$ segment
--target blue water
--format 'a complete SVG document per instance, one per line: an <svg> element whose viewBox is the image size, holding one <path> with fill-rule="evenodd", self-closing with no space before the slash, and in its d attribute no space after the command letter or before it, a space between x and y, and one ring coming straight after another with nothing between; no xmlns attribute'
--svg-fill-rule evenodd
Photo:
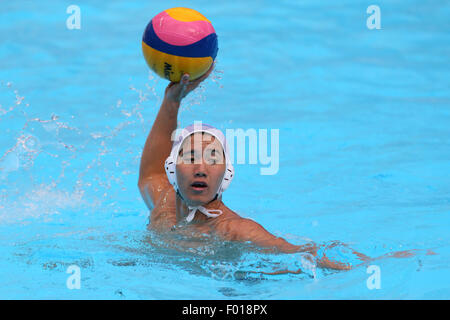
<svg viewBox="0 0 450 320"><path fill-rule="evenodd" d="M262 224L267 230L294 243L341 241L373 258L393 251L419 249L417 255L401 259L389 258L374 262L381 270L380 289L367 289L367 264L344 272L327 272L301 263L302 255L265 255L252 253L230 243L209 242L194 252L180 252L145 230L149 214L136 186L141 151L168 82L153 75L146 65L141 52L141 35L148 21L162 10L180 5L179 1L76 1L81 10L81 30L66 29L68 1L12 1L1 3L0 42L0 298L5 299L438 299L450 298L450 178L450 19L449 1L413 1L377 1L381 11L381 30L369 30L366 25L368 1L325 1L317 2L281 1L194 1L181 3L201 12L212 21L220 40L216 70L204 85L185 99L180 116L180 127L199 119L222 129L279 129L280 163L277 175L260 175L261 165L235 164L236 177L222 199L231 209ZM244 273L250 270L276 270L279 266L302 267L304 275L266 276ZM69 290L66 284L70 265L77 265L81 271L81 288ZM436 255L425 254L430 248Z"/></svg>

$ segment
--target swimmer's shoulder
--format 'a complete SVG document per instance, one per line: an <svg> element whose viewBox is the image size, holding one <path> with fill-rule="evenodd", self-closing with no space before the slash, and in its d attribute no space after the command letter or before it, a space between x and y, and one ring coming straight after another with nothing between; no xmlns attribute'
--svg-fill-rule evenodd
<svg viewBox="0 0 450 320"><path fill-rule="evenodd" d="M239 219L243 219L240 215L227 207L228 206L222 205L224 206L220 209L224 212L220 216L213 220L214 221L215 221L218 223L223 223L227 222L228 223L229 221Z"/></svg>
<svg viewBox="0 0 450 320"><path fill-rule="evenodd" d="M215 228L215 233L220 236L227 240L236 241L248 241L252 240L263 241L270 240L275 237L254 220L250 218L246 218L241 216L235 212L229 209L225 214L221 215L222 219L218 219Z"/></svg>
<svg viewBox="0 0 450 320"><path fill-rule="evenodd" d="M254 221L249 219L242 217L237 213L228 208L226 208L225 212L217 218L213 220L215 220L215 226L214 224L215 233L229 240L236 240L236 229L244 225L249 221Z"/></svg>

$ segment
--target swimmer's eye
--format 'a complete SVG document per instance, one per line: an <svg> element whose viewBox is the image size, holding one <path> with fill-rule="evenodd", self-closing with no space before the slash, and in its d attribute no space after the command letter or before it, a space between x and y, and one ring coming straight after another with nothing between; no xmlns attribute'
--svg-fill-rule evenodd
<svg viewBox="0 0 450 320"><path fill-rule="evenodd" d="M214 148L210 153L210 157L207 159L207 163L211 165L212 165L216 164L217 160L215 156L216 153Z"/></svg>
<svg viewBox="0 0 450 320"><path fill-rule="evenodd" d="M191 164L195 163L196 157L195 153L192 150L191 152L187 152L183 153L181 158L179 159L185 164Z"/></svg>
<svg viewBox="0 0 450 320"><path fill-rule="evenodd" d="M221 157L219 152L215 149L211 149L213 150L205 150L203 156L203 158L201 154L194 151L193 150L189 152L182 153L180 159L184 164L192 164L201 163L203 162L209 165L215 165L221 163L222 160L223 162L223 157Z"/></svg>
<svg viewBox="0 0 450 320"><path fill-rule="evenodd" d="M217 164L222 163L223 159L220 155L218 151L216 149L212 149L209 153L208 155L207 153L206 161L208 164L213 165Z"/></svg>

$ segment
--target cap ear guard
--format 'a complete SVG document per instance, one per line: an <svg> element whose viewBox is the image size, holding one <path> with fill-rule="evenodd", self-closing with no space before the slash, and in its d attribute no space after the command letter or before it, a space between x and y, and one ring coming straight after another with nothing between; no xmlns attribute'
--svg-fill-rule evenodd
<svg viewBox="0 0 450 320"><path fill-rule="evenodd" d="M178 191L178 189L176 181L176 162L174 158L173 160L172 153L165 161L165 168L166 174L168 178L170 184L174 187L175 191Z"/></svg>
<svg viewBox="0 0 450 320"><path fill-rule="evenodd" d="M223 179L218 191L217 194L218 198L222 193L224 191L228 188L231 182L234 175L234 168L228 158L226 161L226 167Z"/></svg>

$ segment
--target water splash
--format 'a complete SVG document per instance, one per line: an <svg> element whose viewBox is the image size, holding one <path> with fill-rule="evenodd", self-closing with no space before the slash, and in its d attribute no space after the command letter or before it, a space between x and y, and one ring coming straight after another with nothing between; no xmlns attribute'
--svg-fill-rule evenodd
<svg viewBox="0 0 450 320"><path fill-rule="evenodd" d="M65 210L103 211L110 210L112 203L118 204L122 200L130 202L139 199L137 190L133 190L132 196L125 192L130 184L135 188L142 144L161 99L154 90L159 80L150 75L144 88L137 88L130 83L131 98L120 99L105 112L108 121L96 125L95 130L85 128L81 122L72 115L64 117L53 113L46 117L29 115L36 112L32 106L12 83L0 82L0 125L6 129L0 140L0 222L16 222L43 216L48 217ZM150 102L154 102L154 108L147 107ZM116 206L114 212L122 209Z"/></svg>
<svg viewBox="0 0 450 320"><path fill-rule="evenodd" d="M196 106L204 104L206 100L206 87L207 83L211 81L217 85L220 89L224 88L220 81L222 80L224 71L217 68L218 62L219 61L215 61L215 66L212 72L207 79L200 83L198 87L186 97L181 106L180 110L183 112L187 111L191 111ZM208 109L201 108L203 109L196 110L196 113L201 112L206 114L208 113Z"/></svg>
<svg viewBox="0 0 450 320"><path fill-rule="evenodd" d="M317 266L315 258L311 254L301 252L289 254L282 253L276 254L264 253L258 248L248 243L228 241L212 236L199 238L181 234L161 234L149 232L143 240L145 250L152 250L147 256L154 262L158 259L162 259L159 263L175 265L192 273L209 277L222 281L228 281L243 280L247 281L264 280L276 280L288 278L305 279L317 279Z"/></svg>

